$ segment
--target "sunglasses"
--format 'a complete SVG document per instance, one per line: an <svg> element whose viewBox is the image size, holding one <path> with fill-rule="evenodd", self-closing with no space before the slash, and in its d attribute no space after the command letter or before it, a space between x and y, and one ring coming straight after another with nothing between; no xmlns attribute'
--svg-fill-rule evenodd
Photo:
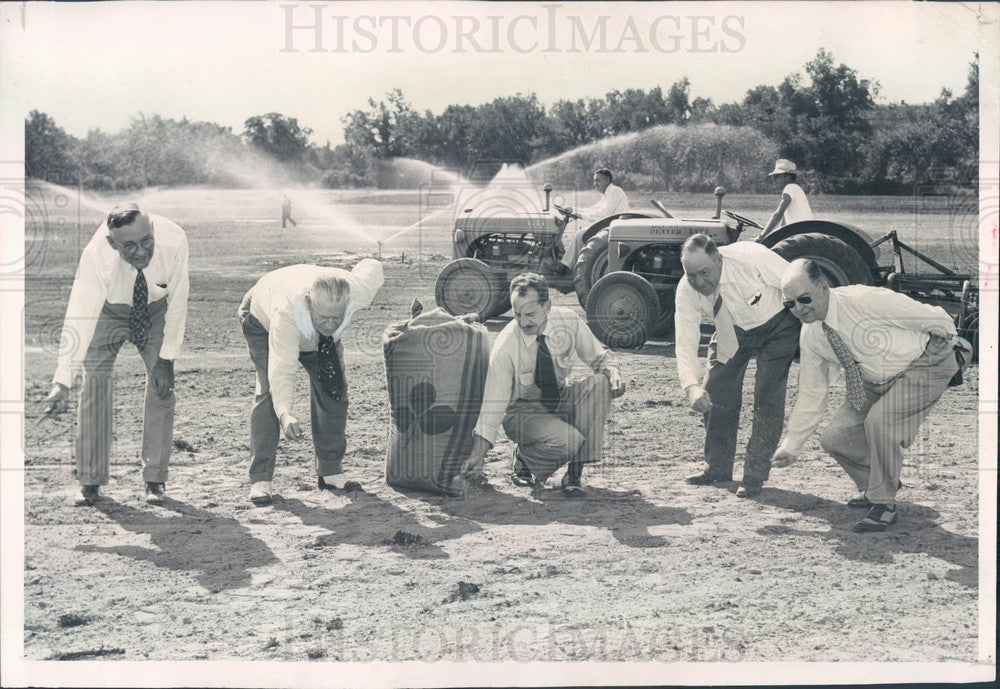
<svg viewBox="0 0 1000 689"><path fill-rule="evenodd" d="M791 300L783 301L782 304L785 308L790 310L795 306L796 302L803 305L808 305L812 303L812 297L808 295L803 295Z"/></svg>

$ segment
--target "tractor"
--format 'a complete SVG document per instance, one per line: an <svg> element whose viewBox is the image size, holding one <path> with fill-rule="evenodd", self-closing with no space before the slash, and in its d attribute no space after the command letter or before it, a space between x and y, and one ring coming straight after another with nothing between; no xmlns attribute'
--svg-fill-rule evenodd
<svg viewBox="0 0 1000 689"><path fill-rule="evenodd" d="M700 232L709 235L718 246L736 242L746 228L763 229L754 221L721 208L724 188L715 189L718 202L715 216L708 219L681 219L670 217L647 219L620 219L610 223L606 237L595 237L587 247L606 252L606 273L592 285L585 306L589 326L601 342L613 348L639 348L651 337L670 339L673 330L674 292L684 272L680 260L680 247L687 238ZM900 241L895 231L875 240L856 227L827 220L807 220L786 225L752 238L787 259L808 258L817 262L832 286L863 284L886 286L924 302L944 307L956 321L959 333L978 349L978 296L970 275L955 273ZM935 268L936 273L907 273L903 264L904 251ZM879 266L877 248L885 242L891 243L894 259L893 266Z"/></svg>
<svg viewBox="0 0 1000 689"><path fill-rule="evenodd" d="M491 183L487 186L463 189L457 196L453 236L453 260L442 269L436 282L435 293L437 304L453 315L477 312L482 322L510 310L508 284L514 276L527 271L537 272L545 276L550 286L565 295L575 291L581 306L585 305L590 286L603 274L606 260L591 247L592 238L598 235L606 236L608 227L616 220L651 219L650 213L629 212L604 218L583 229L582 241L586 244L575 272L560 262L565 252L563 233L568 224L581 217L553 201L551 184L545 183L540 192L525 175L506 172L521 169L516 162L489 165ZM490 161L478 161L466 179L483 179L484 175L475 171Z"/></svg>

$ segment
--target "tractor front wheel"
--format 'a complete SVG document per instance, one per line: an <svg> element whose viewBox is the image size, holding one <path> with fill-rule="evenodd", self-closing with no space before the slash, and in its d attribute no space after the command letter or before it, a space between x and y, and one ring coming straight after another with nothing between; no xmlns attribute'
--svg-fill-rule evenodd
<svg viewBox="0 0 1000 689"><path fill-rule="evenodd" d="M660 316L660 304L655 290L647 280L633 273L622 271L617 271L600 278L593 287L587 299L586 312L589 326L597 338L611 348L634 349L641 347L653 333Z"/></svg>
<svg viewBox="0 0 1000 689"><path fill-rule="evenodd" d="M510 308L504 280L482 261L471 258L459 258L444 266L438 277L435 288L436 303L450 314L458 316L477 312L480 321L484 321Z"/></svg>

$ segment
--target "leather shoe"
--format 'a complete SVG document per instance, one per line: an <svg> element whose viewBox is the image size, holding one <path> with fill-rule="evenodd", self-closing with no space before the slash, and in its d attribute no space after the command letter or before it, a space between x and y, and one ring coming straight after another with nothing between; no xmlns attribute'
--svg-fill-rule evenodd
<svg viewBox="0 0 1000 689"><path fill-rule="evenodd" d="M99 489L99 485L83 485L81 488L81 492L80 496L74 499L74 505L79 506L87 506L92 505L100 499Z"/></svg>
<svg viewBox="0 0 1000 689"><path fill-rule="evenodd" d="M584 497L587 493L582 486L582 482L580 477L572 477L566 472L561 481L561 488L563 493L568 497Z"/></svg>
<svg viewBox="0 0 1000 689"><path fill-rule="evenodd" d="M851 499L845 504L850 508L869 509L875 505L862 493L860 496Z"/></svg>
<svg viewBox="0 0 1000 689"><path fill-rule="evenodd" d="M874 504L864 519L856 523L852 529L856 532L863 533L880 532L884 531L897 521L897 510L895 505L878 504Z"/></svg>
<svg viewBox="0 0 1000 689"><path fill-rule="evenodd" d="M157 482L146 482L145 497L146 504L159 505L163 504L165 496L165 484Z"/></svg>
<svg viewBox="0 0 1000 689"><path fill-rule="evenodd" d="M688 477L685 479L688 484L695 485L710 485L728 482L732 480L731 478L722 477L706 472L701 472L701 473Z"/></svg>
<svg viewBox="0 0 1000 689"><path fill-rule="evenodd" d="M762 491L762 486L758 486L741 484L734 495L739 498L747 498L755 496Z"/></svg>
<svg viewBox="0 0 1000 689"><path fill-rule="evenodd" d="M252 484L249 496L249 498L255 505L260 506L271 504L273 500L271 482L267 481L257 481Z"/></svg>
<svg viewBox="0 0 1000 689"><path fill-rule="evenodd" d="M348 480L345 475L343 473L334 475L318 477L318 489L335 490L347 492L359 491L363 490L362 484L358 481Z"/></svg>
<svg viewBox="0 0 1000 689"><path fill-rule="evenodd" d="M536 480L527 466L515 449L513 472L511 476L511 480L514 485L519 487L532 486L536 485Z"/></svg>

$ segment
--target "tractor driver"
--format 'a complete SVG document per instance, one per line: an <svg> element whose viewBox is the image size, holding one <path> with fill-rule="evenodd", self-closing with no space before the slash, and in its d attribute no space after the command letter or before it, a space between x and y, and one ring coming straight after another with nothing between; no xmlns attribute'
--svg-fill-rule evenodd
<svg viewBox="0 0 1000 689"><path fill-rule="evenodd" d="M593 173L593 185L602 196L594 205L576 212L588 226L602 219L629 211L629 205L628 199L622 188L614 184L612 174L607 168L600 168ZM580 226L569 242L562 262L572 273L574 269L581 247L584 227ZM567 211L573 212L572 206Z"/></svg>

